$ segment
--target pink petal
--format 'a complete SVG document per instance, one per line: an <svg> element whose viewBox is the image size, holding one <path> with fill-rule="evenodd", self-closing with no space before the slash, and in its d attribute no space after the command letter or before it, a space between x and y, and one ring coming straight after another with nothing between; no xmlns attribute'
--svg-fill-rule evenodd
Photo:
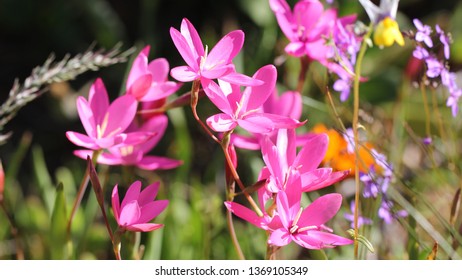
<svg viewBox="0 0 462 280"><path fill-rule="evenodd" d="M304 247L309 249L313 249L332 248L336 246L347 245L353 244L353 240L342 237L331 233L313 230L305 233L297 234L294 239L296 243Z"/></svg>
<svg viewBox="0 0 462 280"><path fill-rule="evenodd" d="M160 200L156 201L153 201L148 203L142 207L141 208L141 215L138 221L138 223L146 223L150 221L156 217L165 210L166 207L168 206L169 202L168 200Z"/></svg>
<svg viewBox="0 0 462 280"><path fill-rule="evenodd" d="M129 89L138 78L144 75L149 74L148 71L148 57L150 48L149 44L140 52L133 62L131 69L127 78L126 88Z"/></svg>
<svg viewBox="0 0 462 280"><path fill-rule="evenodd" d="M237 203L233 202L224 202L225 205L230 212L242 219L252 224L257 227L262 228L261 218L253 211Z"/></svg>
<svg viewBox="0 0 462 280"><path fill-rule="evenodd" d="M268 242L270 245L281 246L279 247L288 245L292 241L292 237L290 233L285 228L281 228L272 232L268 240Z"/></svg>
<svg viewBox="0 0 462 280"><path fill-rule="evenodd" d="M258 139L254 137L235 134L232 134L231 139L231 143L237 147L244 149L253 150L258 150L260 149L260 145Z"/></svg>
<svg viewBox="0 0 462 280"><path fill-rule="evenodd" d="M293 164L295 166L299 166L300 173L305 173L312 170L316 169L320 164L324 158L325 154L327 150L329 139L327 134L318 134L317 136L312 138L305 143L303 147L298 154Z"/></svg>
<svg viewBox="0 0 462 280"><path fill-rule="evenodd" d="M270 4L271 9L275 14L279 25L281 29L287 38L292 41L297 39L298 36L295 31L297 30L296 22L294 20L290 7L285 0L270 0L269 4Z"/></svg>
<svg viewBox="0 0 462 280"><path fill-rule="evenodd" d="M123 202L120 211L119 224L121 226L127 226L135 223L139 220L141 213L141 211L137 201L136 200L132 200L132 201L127 202L126 201L125 206Z"/></svg>
<svg viewBox="0 0 462 280"><path fill-rule="evenodd" d="M276 146L270 141L268 137L265 137L261 144L262 155L265 163L272 176L278 179L280 183L284 182L285 178L285 172L287 168L287 162L284 162L284 159L281 159L281 155L278 150Z"/></svg>
<svg viewBox="0 0 462 280"><path fill-rule="evenodd" d="M229 33L222 38L213 48L208 55L205 62L204 67L205 69L209 69L213 68L217 65L229 64L232 60L239 52L243 46L245 34L240 30L236 30Z"/></svg>
<svg viewBox="0 0 462 280"><path fill-rule="evenodd" d="M99 164L112 165L124 165L125 161L124 160L120 154L115 155L111 153L103 153L98 156L98 160L97 160Z"/></svg>
<svg viewBox="0 0 462 280"><path fill-rule="evenodd" d="M274 130L274 125L272 121L268 118L264 116L261 114L252 114L244 117L246 118L237 120L239 126L248 131L252 133L256 133L263 134L269 133Z"/></svg>
<svg viewBox="0 0 462 280"><path fill-rule="evenodd" d="M311 226L319 226L324 224L335 216L339 209L341 205L342 200L342 196L337 193L331 193L318 198L309 205L302 213L298 224L300 227Z"/></svg>
<svg viewBox="0 0 462 280"><path fill-rule="evenodd" d="M221 80L234 84L245 86L258 86L263 84L264 82L260 80L255 79L240 73L234 72L231 73L224 76L220 77Z"/></svg>
<svg viewBox="0 0 462 280"><path fill-rule="evenodd" d="M200 76L191 67L187 66L180 66L171 69L170 75L177 80L183 82L188 82L193 81L199 78Z"/></svg>
<svg viewBox="0 0 462 280"><path fill-rule="evenodd" d="M253 133L257 133L261 134L268 133L278 128L296 128L304 124L304 122L300 122L287 117L281 116L275 114L259 113L253 113L245 116L243 120L238 120L240 126L248 131Z"/></svg>
<svg viewBox="0 0 462 280"><path fill-rule="evenodd" d="M327 63L327 57L330 51L331 51L331 47L326 45L326 41L323 38L316 41L306 43L305 46L305 52L310 58L314 60L318 60L320 63L325 64Z"/></svg>
<svg viewBox="0 0 462 280"><path fill-rule="evenodd" d="M213 79L220 79L234 72L234 66L229 64L225 65L219 65L212 67L214 68L207 69L203 69L200 75L204 78L212 80Z"/></svg>
<svg viewBox="0 0 462 280"><path fill-rule="evenodd" d="M86 135L80 133L69 131L67 133L66 131L66 136L70 142L71 141L73 144L89 149L96 150L100 148L94 141L94 140Z"/></svg>
<svg viewBox="0 0 462 280"><path fill-rule="evenodd" d="M182 21L180 31L181 29L181 33L184 37L188 43L189 46L192 52L195 57L200 57L204 56L204 48L201 40L199 36L197 31L190 21L186 18L185 17Z"/></svg>
<svg viewBox="0 0 462 280"><path fill-rule="evenodd" d="M137 166L142 169L147 170L159 170L157 169L165 170L175 168L183 164L183 161L179 160L172 159L164 157L155 156L147 155L148 156L144 156L142 160L137 163Z"/></svg>
<svg viewBox="0 0 462 280"><path fill-rule="evenodd" d="M309 41L313 40L322 39L323 35L327 37L331 35L334 26L337 19L337 11L334 9L327 9L322 15L316 23L316 26L310 30L310 32L308 35L308 39Z"/></svg>
<svg viewBox="0 0 462 280"><path fill-rule="evenodd" d="M156 182L152 184L143 189L140 194L138 198L138 202L141 207L142 207L148 203L153 202L155 198L157 195L160 185L160 183L158 182Z"/></svg>
<svg viewBox="0 0 462 280"><path fill-rule="evenodd" d="M171 29L170 27L170 34L174 44L180 54L192 71L197 72L199 69L199 65L198 65L200 58L198 55L196 50L191 48L186 38L177 30L172 27Z"/></svg>
<svg viewBox="0 0 462 280"><path fill-rule="evenodd" d="M88 102L86 101L84 97L80 96L78 96L76 104L79 117L87 135L91 137L96 138L97 135L96 130L96 126L94 113Z"/></svg>
<svg viewBox="0 0 462 280"><path fill-rule="evenodd" d="M302 174L301 179L302 177L302 192L308 192L320 189L331 185L347 177L350 172L346 171L332 172L331 168L320 168L315 170Z"/></svg>
<svg viewBox="0 0 462 280"><path fill-rule="evenodd" d="M181 83L177 83L169 81L155 85L152 85L148 90L146 94L139 100L142 102L147 102L159 100L163 99L171 95L177 91L182 85Z"/></svg>
<svg viewBox="0 0 462 280"><path fill-rule="evenodd" d="M233 129L237 126L237 123L233 118L226 114L217 114L210 117L206 120L206 122L210 128L217 132L225 132L229 131Z"/></svg>
<svg viewBox="0 0 462 280"><path fill-rule="evenodd" d="M262 86L249 87L244 91L242 99L243 101L242 110L246 112L251 110L255 110L261 107L263 104L273 92L275 87L277 76L277 71L274 65L267 65L260 68L252 77L256 79L264 82Z"/></svg>
<svg viewBox="0 0 462 280"><path fill-rule="evenodd" d="M306 50L305 45L303 42L299 42L295 41L288 44L285 48L286 53L293 56L298 57L300 57L306 54L305 52Z"/></svg>
<svg viewBox="0 0 462 280"><path fill-rule="evenodd" d="M86 160L88 156L89 158L90 156L90 160L93 156L94 150L75 150L73 153L74 155L78 157Z"/></svg>
<svg viewBox="0 0 462 280"><path fill-rule="evenodd" d="M215 106L223 112L228 115L233 115L234 111L228 99L220 86L213 81L209 80L205 80L203 81L202 82L202 86L206 95Z"/></svg>
<svg viewBox="0 0 462 280"><path fill-rule="evenodd" d="M299 120L302 114L302 98L300 93L295 91L287 91L280 96L278 104L274 111L267 113L275 113L280 115L289 117L296 120Z"/></svg>
<svg viewBox="0 0 462 280"><path fill-rule="evenodd" d="M114 100L110 106L107 112L107 127L104 132L104 137L116 134L121 133L128 127L135 117L138 104L133 96L127 95L123 95Z"/></svg>
<svg viewBox="0 0 462 280"><path fill-rule="evenodd" d="M156 224L150 223L147 223L143 224L133 224L126 227L127 230L132 231L149 232L163 227L163 224Z"/></svg>
<svg viewBox="0 0 462 280"><path fill-rule="evenodd" d="M282 224L283 224L284 228L288 229L291 225L292 221L295 217L296 213L292 213L295 211L291 211L292 205L289 204L288 198L286 192L282 191L279 191L276 198L277 212Z"/></svg>
<svg viewBox="0 0 462 280"><path fill-rule="evenodd" d="M139 76L130 86L128 89L126 94L131 95L137 100L142 100L143 98L151 87L153 78L151 74L147 74L145 75Z"/></svg>
<svg viewBox="0 0 462 280"><path fill-rule="evenodd" d="M128 189L123 200L122 201L121 208L123 208L131 201L137 201L139 197L141 189L141 183L140 181L136 181L132 183Z"/></svg>
<svg viewBox="0 0 462 280"><path fill-rule="evenodd" d="M165 115L159 115L152 117L141 126L138 130L140 132L146 132L155 133L145 142L139 145L141 150L145 153L149 152L154 147L155 147L163 136L168 125L168 117Z"/></svg>
<svg viewBox="0 0 462 280"><path fill-rule="evenodd" d="M97 78L90 88L88 102L91 109L95 118L95 122L98 123L101 121L109 106L109 98L104 84L101 78Z"/></svg>
<svg viewBox="0 0 462 280"><path fill-rule="evenodd" d="M118 192L118 185L115 185L112 192L111 198L112 204L112 208L114 216L118 224L120 224L119 221L120 206L120 202Z"/></svg>
<svg viewBox="0 0 462 280"><path fill-rule="evenodd" d="M323 13L324 10L323 5L320 1L300 1L295 4L293 14L294 19L296 19L298 24L302 26L305 34L305 36L310 34L308 33L313 29Z"/></svg>
<svg viewBox="0 0 462 280"><path fill-rule="evenodd" d="M153 78L153 82L157 82L158 83L166 81L169 73L169 65L168 61L164 58L158 58L151 61L148 66L148 69L151 74Z"/></svg>

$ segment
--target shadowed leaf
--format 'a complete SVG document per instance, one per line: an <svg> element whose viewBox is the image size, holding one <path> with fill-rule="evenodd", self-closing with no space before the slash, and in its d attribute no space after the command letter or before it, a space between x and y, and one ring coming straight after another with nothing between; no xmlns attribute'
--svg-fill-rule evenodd
<svg viewBox="0 0 462 280"><path fill-rule="evenodd" d="M451 207L450 217L449 222L451 226L454 226L457 218L457 214L458 214L460 208L461 192L461 188L459 188L456 193L453 199Z"/></svg>
<svg viewBox="0 0 462 280"><path fill-rule="evenodd" d="M51 217L50 238L50 243L51 249L52 259L66 259L68 254L67 255L66 238L66 234L67 216L66 205L63 186L60 182L56 190L56 194L55 201Z"/></svg>

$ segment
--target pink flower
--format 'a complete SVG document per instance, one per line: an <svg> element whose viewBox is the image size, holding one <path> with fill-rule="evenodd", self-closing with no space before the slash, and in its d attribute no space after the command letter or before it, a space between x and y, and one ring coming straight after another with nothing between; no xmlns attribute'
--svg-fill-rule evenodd
<svg viewBox="0 0 462 280"><path fill-rule="evenodd" d="M271 233L268 240L268 244L279 246L285 246L293 241L304 248L313 249L332 248L336 246L353 244L352 240L333 234L331 229L325 226L326 222L333 218L340 208L342 200L342 196L336 193L324 195L313 201L308 207L304 209L300 207L301 193L299 184L293 184L284 191L280 191L276 196L277 213L272 224ZM279 223L275 222L278 218Z"/></svg>
<svg viewBox="0 0 462 280"><path fill-rule="evenodd" d="M337 16L336 10L330 9L324 11L323 4L317 0L301 0L296 3L292 12L289 6L285 0L270 0L270 7L275 14L280 27L290 42L284 50L290 55L298 57L305 55L314 60L324 62L331 48L325 44L325 38L330 38Z"/></svg>
<svg viewBox="0 0 462 280"><path fill-rule="evenodd" d="M241 205L241 204L234 202L224 202L225 205L230 212L244 220L252 224L257 227L261 228L268 231L273 220L272 216L274 215L271 213L266 213L265 206L272 197L262 188L258 189L258 195L259 207L262 211L263 215L262 217L258 216L254 211Z"/></svg>
<svg viewBox="0 0 462 280"><path fill-rule="evenodd" d="M162 227L162 224L148 223L161 213L168 206L168 200L160 200L154 201L159 188L159 182L150 185L141 191L141 181L135 181L128 189L122 202L120 203L118 191L118 185L114 186L112 194L112 207L114 215L120 229L131 231L139 231L146 232L155 230Z"/></svg>
<svg viewBox="0 0 462 280"><path fill-rule="evenodd" d="M98 157L97 162L101 164L112 165L136 166L141 169L147 170L168 169L175 168L182 164L182 161L148 154L157 144L164 134L168 124L168 118L164 115L159 115L152 118L140 127L137 127L134 123L126 131L143 132L154 134L151 138L137 144L131 145L117 145L119 146L109 148L107 152L101 153ZM73 153L84 160L89 155L91 156L93 152L88 150L78 150Z"/></svg>
<svg viewBox="0 0 462 280"><path fill-rule="evenodd" d="M287 91L280 96L279 97L275 86L273 92L261 107L263 113L273 114L291 118L291 119L300 120L302 113L302 98L299 92L293 91ZM260 150L261 148L260 143L266 135L274 142L276 142L277 134L277 130L271 131L273 132L262 134L254 133L250 135L242 135L234 133L231 136L231 142L237 147L252 150ZM305 134L301 134L296 137L297 146L304 145L305 141L312 137L313 133L309 133Z"/></svg>
<svg viewBox="0 0 462 280"><path fill-rule="evenodd" d="M273 144L267 136L261 145L262 149L263 159L266 165L260 174L261 179L268 178L267 190L271 192L277 193L286 189L296 177L300 176L301 180L301 192L307 192L317 190L331 185L345 178L349 173L349 171L341 171L333 172L331 168L318 168L324 157L327 150L329 138L326 134L317 134L308 139L297 154L294 130L279 129L276 146Z"/></svg>
<svg viewBox="0 0 462 280"><path fill-rule="evenodd" d="M222 38L208 54L208 48L204 49L202 42L194 26L185 17L181 24L181 32L172 27L170 30L170 34L173 41L180 54L188 66L182 66L176 67L171 70L171 76L180 81L185 82L193 81L198 79L205 80L220 79L232 83L243 85L257 85L262 83L260 81L256 81L242 74L236 73L232 60L239 52L243 46L244 38L244 33L240 30L236 30L229 33Z"/></svg>
<svg viewBox="0 0 462 280"><path fill-rule="evenodd" d="M288 117L261 112L261 107L273 91L275 86L277 75L276 68L272 65L268 65L259 69L252 78L264 81L263 85L251 87L247 87L241 94L239 86L223 82L219 85L210 80L203 83L203 87L206 94L213 103L223 112L209 117L206 122L214 131L221 132L229 131L238 126L252 133L267 133L279 128L294 128L304 124Z"/></svg>
<svg viewBox="0 0 462 280"><path fill-rule="evenodd" d="M138 101L153 101L163 99L177 91L181 86L182 84L166 80L169 72L169 62L164 58L158 58L148 63L148 58L150 46L146 46L135 59L127 79L127 94L133 95Z"/></svg>
<svg viewBox="0 0 462 280"><path fill-rule="evenodd" d="M88 101L83 97L79 97L77 101L77 108L79 116L87 135L70 131L66 132L66 136L70 141L79 146L94 150L108 148L122 143L131 144L143 141L148 138L150 133L133 133L129 134L123 133L133 120L136 114L137 106L138 105L134 97L129 95L125 95L118 98L110 104L106 89L101 79L97 79L90 88L89 97Z"/></svg>

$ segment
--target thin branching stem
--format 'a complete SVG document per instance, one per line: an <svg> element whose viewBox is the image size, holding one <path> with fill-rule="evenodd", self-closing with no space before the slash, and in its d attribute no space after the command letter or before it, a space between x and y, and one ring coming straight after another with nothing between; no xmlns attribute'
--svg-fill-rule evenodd
<svg viewBox="0 0 462 280"><path fill-rule="evenodd" d="M357 57L357 61L355 66L354 87L354 101L353 120L352 122L354 138L355 156L355 194L354 229L354 255L357 260L358 258L358 240L357 240L359 233L358 228L359 206L360 187L359 176L359 166L360 162L359 155L359 141L358 137L359 117L359 86L361 74L361 64L368 46L368 42L372 33L373 28L371 23L368 31L364 37L361 46L360 50Z"/></svg>

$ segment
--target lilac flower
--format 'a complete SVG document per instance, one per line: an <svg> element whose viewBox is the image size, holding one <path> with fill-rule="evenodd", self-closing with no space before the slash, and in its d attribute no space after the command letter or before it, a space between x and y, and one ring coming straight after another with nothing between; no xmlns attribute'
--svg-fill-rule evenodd
<svg viewBox="0 0 462 280"><path fill-rule="evenodd" d="M351 201L350 205L350 209L351 213L344 213L344 215L345 219L351 222L350 227L353 228L354 228L354 220L355 206L355 202L353 201ZM363 225L368 225L372 224L372 220L368 218L358 215L358 228L362 226Z"/></svg>
<svg viewBox="0 0 462 280"><path fill-rule="evenodd" d="M396 212L392 212L393 202L386 199L383 199L380 207L378 211L378 216L382 219L383 219L386 224L390 224L393 220L394 219L396 219L408 216L408 212L404 210L400 210Z"/></svg>
<svg viewBox="0 0 462 280"><path fill-rule="evenodd" d="M430 26L422 24L422 22L418 19L417 18L413 20L413 22L417 29L417 31L415 35L415 40L418 42L424 42L429 48L433 47L433 43L430 35L432 32L432 30Z"/></svg>
<svg viewBox="0 0 462 280"><path fill-rule="evenodd" d="M439 36L440 41L443 45L444 49L444 55L446 59L449 59L450 57L450 40L449 36L445 34L445 32L441 29L439 25L437 24L435 27L437 33L440 37Z"/></svg>
<svg viewBox="0 0 462 280"><path fill-rule="evenodd" d="M425 145L430 145L432 142L432 138L430 137L426 137L422 139L422 143Z"/></svg>
<svg viewBox="0 0 462 280"><path fill-rule="evenodd" d="M430 78L435 78L441 75L442 72L445 68L441 61L440 61L436 58L432 56L429 56L425 61L427 65L427 70L426 75Z"/></svg>
<svg viewBox="0 0 462 280"><path fill-rule="evenodd" d="M418 59L423 60L429 57L429 53L424 47L417 45L414 51L413 52L413 56Z"/></svg>

